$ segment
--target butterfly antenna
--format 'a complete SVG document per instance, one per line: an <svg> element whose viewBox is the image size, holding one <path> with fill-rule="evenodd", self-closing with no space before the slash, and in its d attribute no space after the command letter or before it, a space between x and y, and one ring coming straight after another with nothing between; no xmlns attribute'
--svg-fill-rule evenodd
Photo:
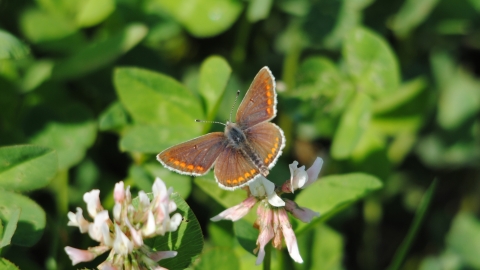
<svg viewBox="0 0 480 270"><path fill-rule="evenodd" d="M220 124L226 126L226 124L220 122L214 121L210 121L195 119L195 122L207 123L211 123Z"/></svg>
<svg viewBox="0 0 480 270"><path fill-rule="evenodd" d="M239 96L240 92L240 90L237 90L236 97L233 105L231 109L230 116L230 122L232 122L232 118L231 120L232 116L233 110L235 106Z"/></svg>

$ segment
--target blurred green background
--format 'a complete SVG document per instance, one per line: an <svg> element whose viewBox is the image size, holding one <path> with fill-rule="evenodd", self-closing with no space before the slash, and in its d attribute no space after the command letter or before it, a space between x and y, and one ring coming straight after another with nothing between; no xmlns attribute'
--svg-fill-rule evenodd
<svg viewBox="0 0 480 270"><path fill-rule="evenodd" d="M289 178L288 164L295 160L309 167L318 155L325 161L321 176L362 172L380 179L384 186L357 203L351 204L299 234L300 251L306 262L302 265L291 263L286 252L273 253L273 269L452 269L480 269L480 0L249 0L0 0L0 146L32 144L53 149L57 157L55 171L43 171L44 182L24 187L14 187L0 175L2 189L23 193L44 209L43 225L33 238L14 241L1 255L24 269L66 269L71 265L63 250L65 244L85 248L93 243L71 228L66 228L66 213L78 206L83 208L82 194L94 188L101 189L101 198L111 206L113 184L121 180L138 189L149 190L155 176L159 176L185 199L199 219L205 238L205 259L191 267L205 270L223 260L238 261L237 269L251 269L256 258L241 248L233 237L234 226L230 222L210 223L209 218L235 203L207 191L213 175L194 180L165 170L154 158L157 153L170 146L213 130L222 130L223 126L194 123L194 119L226 121L238 88L242 97L260 67L269 66L277 80L278 114L274 120L285 132L287 143L284 153L269 177L278 184ZM50 150L38 150L41 156L50 156ZM100 261L84 265L94 268Z"/></svg>

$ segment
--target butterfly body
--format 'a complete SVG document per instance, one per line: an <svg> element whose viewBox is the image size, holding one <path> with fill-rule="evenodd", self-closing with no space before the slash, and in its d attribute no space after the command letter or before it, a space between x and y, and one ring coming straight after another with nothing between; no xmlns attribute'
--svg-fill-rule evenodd
<svg viewBox="0 0 480 270"><path fill-rule="evenodd" d="M245 134L239 126L235 123L227 122L225 130L225 134L228 139L229 145L239 151L255 165L263 176L267 176L269 173L268 167L264 163L258 154L256 153L254 148L249 144Z"/></svg>
<svg viewBox="0 0 480 270"><path fill-rule="evenodd" d="M234 189L244 186L262 175L267 176L281 154L285 144L285 138L281 129L269 121L276 116L276 95L274 78L268 67L264 67L258 72L238 109L235 122L227 121L224 132L213 132L169 148L157 155L157 160L167 168L182 174L197 176L204 175L215 165L214 172L217 183L224 189Z"/></svg>

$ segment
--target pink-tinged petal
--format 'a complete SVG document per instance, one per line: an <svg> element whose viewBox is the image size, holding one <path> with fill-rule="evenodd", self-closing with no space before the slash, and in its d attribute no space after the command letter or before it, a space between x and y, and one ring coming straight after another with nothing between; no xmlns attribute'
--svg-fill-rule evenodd
<svg viewBox="0 0 480 270"><path fill-rule="evenodd" d="M275 248L280 250L282 246L282 240L283 236L279 219L279 215L278 210L282 209L284 208L279 208L273 211L274 214L273 217L273 227L274 237L272 241L272 246Z"/></svg>
<svg viewBox="0 0 480 270"><path fill-rule="evenodd" d="M300 255L297 242L296 237L291 227L291 225L286 212L285 209L279 209L278 214L278 218L281 225L283 235L284 235L285 240L287 248L291 257L295 262L299 263L303 263L303 260Z"/></svg>
<svg viewBox="0 0 480 270"><path fill-rule="evenodd" d="M272 225L273 217L273 210L269 208L264 207L263 205L259 205L257 209L257 213L259 222L259 226L260 232L257 241L257 247L254 251L254 253L258 253L256 262L256 266L262 263L264 259L265 253L264 249L270 240L274 237L274 233Z"/></svg>
<svg viewBox="0 0 480 270"><path fill-rule="evenodd" d="M79 227L80 232L83 233L88 232L88 230L90 222L87 221L83 216L83 212L81 208L77 207L77 211L76 213L70 212L68 214L69 221L67 225L70 226L75 226Z"/></svg>
<svg viewBox="0 0 480 270"><path fill-rule="evenodd" d="M302 188L302 189L307 187L316 181L323 165L323 159L322 159L318 157L317 158L310 168L307 171L308 176L308 180Z"/></svg>
<svg viewBox="0 0 480 270"><path fill-rule="evenodd" d="M72 266L82 262L87 262L92 260L97 256L91 252L87 250L82 250L67 246L66 248L65 246L65 251L69 257L72 262Z"/></svg>
<svg viewBox="0 0 480 270"><path fill-rule="evenodd" d="M93 190L84 194L83 198L85 202L87 205L87 210L89 214L92 218L95 218L98 212L102 211L103 209L100 202L99 196L100 192L97 188Z"/></svg>
<svg viewBox="0 0 480 270"><path fill-rule="evenodd" d="M178 253L177 251L156 251L158 252L153 252L148 255L149 258L156 262L157 262L163 259L166 259L175 257Z"/></svg>
<svg viewBox="0 0 480 270"><path fill-rule="evenodd" d="M124 201L125 197L125 192L124 185L123 181L119 181L121 182L116 183L114 190L114 198L115 202L120 204Z"/></svg>
<svg viewBox="0 0 480 270"><path fill-rule="evenodd" d="M294 217L306 223L309 223L314 217L318 217L321 215L317 212L315 212L310 209L303 207L298 206L295 202L287 199L285 199L286 205L285 204L285 209L291 213Z"/></svg>
<svg viewBox="0 0 480 270"><path fill-rule="evenodd" d="M92 260L98 256L111 249L105 246L99 246L91 248L87 250L82 250L67 246L66 248L65 246L65 251L69 257L72 262L72 265L75 265L81 262L87 262Z"/></svg>
<svg viewBox="0 0 480 270"><path fill-rule="evenodd" d="M115 235L116 235L113 246L114 251L119 255L121 255L125 256L131 253L133 249L133 244L125 234L121 231L120 227L116 224L115 225Z"/></svg>
<svg viewBox="0 0 480 270"><path fill-rule="evenodd" d="M225 220L229 220L236 221L240 219L246 215L253 207L256 204L257 200L255 197L251 196L245 200L241 203L225 210L216 216L211 218L210 220L216 222L214 221Z"/></svg>

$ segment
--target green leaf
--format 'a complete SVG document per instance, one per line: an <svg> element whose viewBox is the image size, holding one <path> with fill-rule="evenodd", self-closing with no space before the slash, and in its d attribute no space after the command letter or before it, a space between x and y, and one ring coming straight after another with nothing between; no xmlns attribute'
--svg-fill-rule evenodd
<svg viewBox="0 0 480 270"><path fill-rule="evenodd" d="M438 106L438 112L437 121L442 127L448 130L453 130L457 128L468 119L480 111L480 91L477 90L480 88L480 82L473 77L472 75L461 69L457 69L455 73L449 75L451 79L449 81L446 85L440 88L440 94Z"/></svg>
<svg viewBox="0 0 480 270"><path fill-rule="evenodd" d="M333 157L337 159L345 159L349 157L357 146L363 134L367 129L370 123L372 101L369 96L359 91L350 105L343 114L333 140L331 153Z"/></svg>
<svg viewBox="0 0 480 270"><path fill-rule="evenodd" d="M103 111L99 118L99 130L103 131L112 130L119 130L125 127L129 123L128 114L127 112L121 103L117 101L113 102L108 108Z"/></svg>
<svg viewBox="0 0 480 270"><path fill-rule="evenodd" d="M251 222L247 222L244 218L233 223L234 225L234 229L235 235L238 241L243 248L248 252L255 256L256 256L253 252L257 245L256 244L257 239L259 235L259 231L253 227L252 223Z"/></svg>
<svg viewBox="0 0 480 270"><path fill-rule="evenodd" d="M473 214L467 213L459 213L453 220L450 230L446 237L447 246L452 249L462 260L466 264L473 268L480 268L480 258L477 251L480 249L480 222Z"/></svg>
<svg viewBox="0 0 480 270"><path fill-rule="evenodd" d="M4 231L0 232L4 234L0 235L1 239L0 244L0 250L4 247L11 244L11 240L17 228L18 221L21 213L21 209L13 207L11 210L11 213L7 220L8 220L8 222L6 226ZM0 227L1 231L2 230L4 229ZM0 222L1 224L1 220L0 218Z"/></svg>
<svg viewBox="0 0 480 270"><path fill-rule="evenodd" d="M300 253L304 260L303 269L314 269L337 270L342 269L343 252L344 248L343 239L342 235L324 224L320 224L307 233L299 235L297 239L299 244Z"/></svg>
<svg viewBox="0 0 480 270"><path fill-rule="evenodd" d="M352 174L335 175L327 176L322 178L304 190L303 189L294 201L300 206L309 208L314 211L319 212L321 216L312 220L309 224L299 223L295 231L299 233L309 228L315 226L316 222L325 221L347 207L371 193L382 188L384 184L377 178L368 174L358 173L350 173Z"/></svg>
<svg viewBox="0 0 480 270"><path fill-rule="evenodd" d="M158 251L174 250L178 252L177 256L169 259L161 260L159 264L163 267L173 270L176 269L184 269L190 265L202 251L204 243L202 232L198 221L193 212L188 205L177 193L173 193L171 197L178 207L176 212L180 213L182 215L183 219L177 231L167 233L165 236L160 236L153 239L153 241L146 241L149 246L153 247Z"/></svg>
<svg viewBox="0 0 480 270"><path fill-rule="evenodd" d="M260 20L266 19L269 16L270 12L273 2L273 0L251 0L248 6L246 15L248 20L252 23L254 23Z"/></svg>
<svg viewBox="0 0 480 270"><path fill-rule="evenodd" d="M24 35L31 41L34 43L39 43L58 40L74 35L77 30L78 29L66 19L60 15L55 14L51 14L46 11L39 9L29 9L22 13L20 24Z"/></svg>
<svg viewBox="0 0 480 270"><path fill-rule="evenodd" d="M341 46L346 36L354 29L362 24L362 20L364 16L363 10L371 4L375 0L344 0L337 17L335 25L333 29L324 39L324 43L327 48L332 49L336 49Z"/></svg>
<svg viewBox="0 0 480 270"><path fill-rule="evenodd" d="M399 69L397 59L386 41L379 35L369 30L362 28L357 28L351 31L345 39L343 45L343 54L349 74L355 82L357 91L368 93L374 97L380 97L389 95L398 90L399 80Z"/></svg>
<svg viewBox="0 0 480 270"><path fill-rule="evenodd" d="M121 102L134 119L140 123L163 125L167 128L176 126L184 128L188 132L192 132L191 137L199 135L201 126L195 123L195 119L204 118L200 103L187 88L169 76L146 70L137 68L120 68L115 71L114 80L116 90Z"/></svg>
<svg viewBox="0 0 480 270"><path fill-rule="evenodd" d="M57 156L56 152L52 149L44 147L31 145L20 145L16 146L0 147L0 187L5 190L24 191L34 190L46 186L54 176L56 174L58 165Z"/></svg>
<svg viewBox="0 0 480 270"><path fill-rule="evenodd" d="M408 36L411 31L416 27L426 20L430 13L435 7L439 0L408 0L403 3L401 8L397 14L396 14L391 22L391 27L395 34L400 37L404 37Z"/></svg>
<svg viewBox="0 0 480 270"><path fill-rule="evenodd" d="M105 39L93 43L84 48L83 48L72 56L57 63L55 65L52 72L52 78L58 80L65 80L80 77L99 69L111 63L120 56L134 47L146 36L148 30L147 27L141 24L130 24L119 32Z"/></svg>
<svg viewBox="0 0 480 270"><path fill-rule="evenodd" d="M199 259L199 263L193 268L196 270L206 270L223 268L228 266L228 269L235 270L240 270L240 262L238 258L232 249L226 248L214 248L204 251Z"/></svg>
<svg viewBox="0 0 480 270"><path fill-rule="evenodd" d="M70 168L82 160L85 155L88 148L94 143L96 136L96 124L90 111L82 104L71 101L65 104L60 104L53 110L48 106L42 106L32 109L27 116L24 125L27 134L31 143L49 147L55 149L58 155L58 168L61 170Z"/></svg>
<svg viewBox="0 0 480 270"><path fill-rule="evenodd" d="M41 60L33 63L26 71L22 81L21 82L21 87L24 92L28 92L33 90L40 86L44 82L48 80L51 76L54 64L52 61L46 60Z"/></svg>
<svg viewBox="0 0 480 270"><path fill-rule="evenodd" d="M0 258L0 269L7 270L19 270L19 268L15 265L6 259L4 258Z"/></svg>
<svg viewBox="0 0 480 270"><path fill-rule="evenodd" d="M157 154L167 148L190 139L192 139L199 134L200 124L189 129L188 123L194 122L191 120L182 127L182 122L176 123L179 125L171 127L166 125L135 125L128 128L122 136L120 142L120 147L122 151L136 152Z"/></svg>
<svg viewBox="0 0 480 270"><path fill-rule="evenodd" d="M29 53L29 48L23 43L14 36L7 32L0 29L0 60L5 59L18 59L25 58Z"/></svg>
<svg viewBox="0 0 480 270"><path fill-rule="evenodd" d="M199 92L203 97L205 101L206 107L207 120L214 120L215 115L218 109L219 103L221 101L224 94L227 83L231 73L231 69L227 62L222 57L218 56L211 56L204 61L200 67Z"/></svg>
<svg viewBox="0 0 480 270"><path fill-rule="evenodd" d="M214 179L213 173L210 173L203 177L198 177L194 178L194 183L202 190L223 206L227 208L234 206L240 203L247 198L245 191L239 189L232 191L228 191L221 188L217 184Z"/></svg>
<svg viewBox="0 0 480 270"><path fill-rule="evenodd" d="M0 208L0 219L8 223L13 211L17 209L21 209L21 211L16 231L12 239L12 244L16 245L29 247L34 245L41 237L46 224L46 215L42 208L32 200L22 195L17 194L2 190L0 190L0 205L5 206Z"/></svg>
<svg viewBox="0 0 480 270"><path fill-rule="evenodd" d="M180 0L176 1L164 0L159 0L155 2L163 9L169 13L189 31L193 35L197 37L211 37L219 34L231 27L231 26L237 19L241 13L243 8L242 2L237 0Z"/></svg>
<svg viewBox="0 0 480 270"><path fill-rule="evenodd" d="M115 0L88 0L83 3L83 5L78 12L75 19L78 26L81 27L88 27L96 25L106 19L115 9Z"/></svg>

